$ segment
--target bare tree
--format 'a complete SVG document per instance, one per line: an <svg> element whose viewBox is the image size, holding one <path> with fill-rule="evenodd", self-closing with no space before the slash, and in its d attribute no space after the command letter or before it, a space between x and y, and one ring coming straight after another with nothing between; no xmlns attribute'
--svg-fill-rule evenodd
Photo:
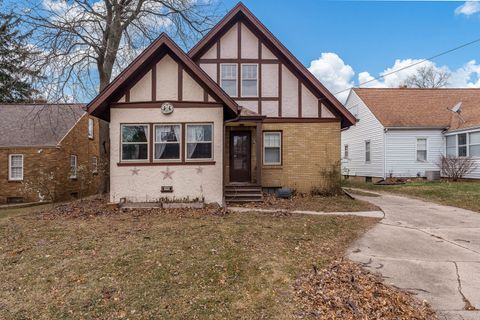
<svg viewBox="0 0 480 320"><path fill-rule="evenodd" d="M446 70L438 69L431 65L427 65L422 67L417 70L416 74L412 75L405 80L404 86L411 88L439 88L444 87L448 84L448 80L450 75Z"/></svg>
<svg viewBox="0 0 480 320"><path fill-rule="evenodd" d="M440 167L442 175L454 181L456 181L462 178L467 174L473 171L476 167L475 161L470 157L463 157L451 156L447 155L447 156L442 155L439 162L438 166Z"/></svg>
<svg viewBox="0 0 480 320"><path fill-rule="evenodd" d="M210 29L216 19L216 6L212 0L73 0L66 1L57 0L23 0L23 19L33 32L34 46L43 52L37 57L38 64L42 66L48 81L43 84L42 91L49 95L49 100L74 100L91 98L108 85L114 75L126 66L150 43L162 32L167 32L186 47Z"/></svg>

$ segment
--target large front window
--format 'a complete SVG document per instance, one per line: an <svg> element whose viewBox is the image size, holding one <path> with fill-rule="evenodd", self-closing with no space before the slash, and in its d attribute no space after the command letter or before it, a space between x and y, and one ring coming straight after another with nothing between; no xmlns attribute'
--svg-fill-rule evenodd
<svg viewBox="0 0 480 320"><path fill-rule="evenodd" d="M469 155L475 157L480 157L480 132L472 132L474 133L469 133Z"/></svg>
<svg viewBox="0 0 480 320"><path fill-rule="evenodd" d="M242 70L242 88L241 86L242 94L241 92L242 97L254 97L258 96L258 64L241 64Z"/></svg>
<svg viewBox="0 0 480 320"><path fill-rule="evenodd" d="M447 156L455 156L457 155L456 144L456 139L457 139L456 135L446 136L446 152Z"/></svg>
<svg viewBox="0 0 480 320"><path fill-rule="evenodd" d="M263 161L265 165L281 165L281 132L264 132L264 139L263 143L264 147L264 161Z"/></svg>
<svg viewBox="0 0 480 320"><path fill-rule="evenodd" d="M449 156L468 157L466 156L475 157L480 157L480 131L476 131L478 132L463 133L446 136L446 155Z"/></svg>
<svg viewBox="0 0 480 320"><path fill-rule="evenodd" d="M222 88L228 95L232 97L236 97L237 95L237 64L221 64L220 84Z"/></svg>
<svg viewBox="0 0 480 320"><path fill-rule="evenodd" d="M209 159L213 159L213 125L209 124L186 124L187 132L187 160Z"/></svg>
<svg viewBox="0 0 480 320"><path fill-rule="evenodd" d="M155 125L155 160L180 160L181 140L181 127L179 124L167 125Z"/></svg>
<svg viewBox="0 0 480 320"><path fill-rule="evenodd" d="M137 125L122 125L122 140L121 142L122 146L121 159L126 161L133 160L148 160L148 125L139 124Z"/></svg>

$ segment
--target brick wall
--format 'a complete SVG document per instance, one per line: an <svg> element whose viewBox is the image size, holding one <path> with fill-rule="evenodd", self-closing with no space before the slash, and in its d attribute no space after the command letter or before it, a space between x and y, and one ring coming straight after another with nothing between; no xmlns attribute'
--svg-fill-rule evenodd
<svg viewBox="0 0 480 320"><path fill-rule="evenodd" d="M263 130L276 131L274 130L282 131L282 166L262 166L262 187L288 187L296 189L299 192L306 193L310 191L312 187L322 187L323 183L323 179L321 173L322 169L329 169L334 165L339 165L340 155L340 122L328 122L324 123L263 123Z"/></svg>
<svg viewBox="0 0 480 320"><path fill-rule="evenodd" d="M55 201L70 200L75 192L81 197L104 192L105 182L108 178L107 166L105 153L101 150L103 140L109 139L100 134L101 124L98 119L94 119L94 139L88 139L87 131L88 125L88 116L84 116L64 138L57 147L4 148L0 148L0 203L5 203L9 197L23 197L25 202L34 202L39 200L37 192L27 192L25 186L29 181L38 186L41 176L46 176L51 173L56 178L45 186L50 190ZM8 181L8 154L24 154L24 182L19 182ZM72 154L77 155L78 172L77 179L70 179L70 158ZM98 174L92 173L92 159L95 155L98 160Z"/></svg>

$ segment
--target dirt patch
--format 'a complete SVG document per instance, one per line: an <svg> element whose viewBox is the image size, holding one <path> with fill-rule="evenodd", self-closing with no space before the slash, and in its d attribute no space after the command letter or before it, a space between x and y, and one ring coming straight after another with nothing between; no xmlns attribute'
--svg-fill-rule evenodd
<svg viewBox="0 0 480 320"><path fill-rule="evenodd" d="M437 318L434 312L428 304L417 300L408 293L384 284L381 277L368 271L359 265L347 260L339 260L331 262L327 267L318 270L314 269L310 272L304 274L295 281L295 299L300 308L300 316L305 318L326 319L419 319L432 320Z"/></svg>

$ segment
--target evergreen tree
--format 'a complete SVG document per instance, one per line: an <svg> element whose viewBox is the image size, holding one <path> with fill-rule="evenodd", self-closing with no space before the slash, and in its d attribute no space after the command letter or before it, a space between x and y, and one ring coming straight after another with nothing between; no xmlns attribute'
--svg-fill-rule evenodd
<svg viewBox="0 0 480 320"><path fill-rule="evenodd" d="M28 65L28 61L32 61L32 57L37 53L33 52L31 47L28 46L27 41L31 33L22 33L20 29L20 18L12 13L0 13L0 102L8 103L17 102L27 102L32 101L36 93L32 85L32 81L39 76L39 71Z"/></svg>

